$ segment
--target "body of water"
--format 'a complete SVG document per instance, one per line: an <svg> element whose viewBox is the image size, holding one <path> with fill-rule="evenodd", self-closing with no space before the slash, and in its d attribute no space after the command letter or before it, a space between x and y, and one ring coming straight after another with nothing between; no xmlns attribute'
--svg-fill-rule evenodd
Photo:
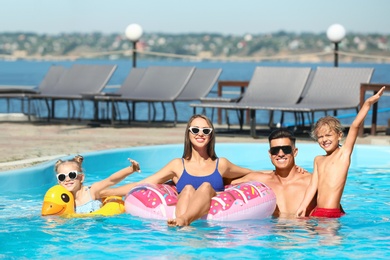
<svg viewBox="0 0 390 260"><path fill-rule="evenodd" d="M73 62L69 61L0 61L0 87L11 86L37 86L43 78L51 65L61 65L69 68L74 63L85 64L116 64L118 67L108 84L108 92L117 90L111 86L120 86L132 68L132 64L131 60L78 60ZM148 61L138 60L138 67L161 66L194 66L198 68L222 68L222 73L219 80L227 80L248 81L250 80L256 66L279 66L310 67L314 69L318 67L332 67L333 63L305 63L283 62L188 62L179 60L165 61ZM371 83L390 83L390 64L362 63L339 64L340 67L366 67L375 68ZM387 121L390 117L390 96L387 92L378 104L378 125L387 125ZM192 115L193 111L188 102L178 102L177 104L179 121L186 121ZM343 124L350 124L357 113L353 110L346 110L338 113ZM137 106L137 119L145 121L148 117L148 109L146 105L141 104ZM257 122L261 124L268 123L269 111L257 111ZM67 117L66 102L63 102L63 110L60 102L56 111L56 115L60 117ZM11 112L20 112L20 105L18 100L11 100ZM84 118L92 118L92 105L87 103ZM234 111L229 111L231 123L238 123L237 118ZM5 100L0 100L0 113L6 113L6 109ZM123 117L127 119L127 110L124 105L119 108ZM238 96L239 88L228 89L237 92L232 94L225 94L226 97ZM293 115L289 112L284 122L288 123L293 121ZM215 86L209 96L216 96L217 86ZM372 116L368 115L364 124L370 124ZM167 106L168 115L172 115L173 111L170 106ZM38 105L40 111L45 110L44 105ZM103 106L100 110L101 113L108 113ZM157 119L162 118L162 114L157 113ZM324 115L317 112L317 118ZM280 118L280 114L276 113L275 118ZM171 116L168 120L173 120L173 116ZM356 91L360 91L358 85ZM41 114L45 116L45 111Z"/></svg>
<svg viewBox="0 0 390 260"><path fill-rule="evenodd" d="M348 178L341 203L348 214L340 218L280 219L269 218L256 220L225 222L198 220L185 228L169 228L164 220L144 219L125 214L108 217L71 218L41 217L42 200L48 188L55 184L54 161L21 170L0 173L0 259L111 259L115 258L156 259L354 259L390 259L390 222L389 185L388 178L390 173L389 160L390 151L388 146L377 146L357 145L354 150ZM182 156L183 145L164 145L111 150L84 154L85 160L83 164L87 186L106 177L112 173L128 165L127 157L135 158L141 165L142 173L129 176L124 182L138 181L157 171L173 158ZM245 144L217 144L216 152L219 156L229 158L233 163L256 170L261 169L271 169L272 165L267 154L268 144ZM324 151L316 144L299 144L299 155L296 160L299 165L311 171L314 157Z"/></svg>

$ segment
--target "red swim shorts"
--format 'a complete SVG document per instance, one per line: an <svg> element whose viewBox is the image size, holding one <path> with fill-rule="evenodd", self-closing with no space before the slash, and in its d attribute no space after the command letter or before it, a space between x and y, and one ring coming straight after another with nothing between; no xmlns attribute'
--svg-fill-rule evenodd
<svg viewBox="0 0 390 260"><path fill-rule="evenodd" d="M321 217L334 218L338 218L346 214L345 213L343 210L336 208L332 209L324 208L315 208L311 214L310 216L315 217Z"/></svg>

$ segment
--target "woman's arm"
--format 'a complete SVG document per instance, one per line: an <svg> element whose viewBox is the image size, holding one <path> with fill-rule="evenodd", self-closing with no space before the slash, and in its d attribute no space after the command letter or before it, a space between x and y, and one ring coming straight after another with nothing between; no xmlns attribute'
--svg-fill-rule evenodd
<svg viewBox="0 0 390 260"><path fill-rule="evenodd" d="M219 167L218 169L223 178L228 179L235 179L244 176L248 174L253 171L250 169L241 167L234 164L229 161L228 159L224 158L220 158L219 161Z"/></svg>
<svg viewBox="0 0 390 260"><path fill-rule="evenodd" d="M226 184L235 184L252 181L262 182L266 182L269 178L270 174L270 172L257 171L255 172L250 172L250 173L245 175L242 177L235 179L231 180L231 182Z"/></svg>

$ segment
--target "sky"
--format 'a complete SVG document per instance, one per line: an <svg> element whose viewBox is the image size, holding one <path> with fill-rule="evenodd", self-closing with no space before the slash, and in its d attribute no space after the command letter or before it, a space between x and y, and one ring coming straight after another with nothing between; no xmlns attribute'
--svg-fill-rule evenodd
<svg viewBox="0 0 390 260"><path fill-rule="evenodd" d="M97 0L1 0L0 32L28 32L53 34L78 32L124 33L127 26L134 23L139 24L145 33L215 33L239 35L271 33L281 31L300 33L304 32L315 33L325 32L329 26L335 23L343 25L347 32L390 34L390 0L384 0L190 0Z"/></svg>

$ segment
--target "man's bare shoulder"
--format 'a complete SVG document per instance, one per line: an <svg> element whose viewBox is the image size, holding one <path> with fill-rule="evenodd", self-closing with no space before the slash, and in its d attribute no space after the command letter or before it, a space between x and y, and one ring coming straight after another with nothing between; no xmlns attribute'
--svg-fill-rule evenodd
<svg viewBox="0 0 390 260"><path fill-rule="evenodd" d="M312 173L305 171L303 172L295 172L294 177L298 180L304 181L306 182L310 182L310 181L312 177Z"/></svg>

